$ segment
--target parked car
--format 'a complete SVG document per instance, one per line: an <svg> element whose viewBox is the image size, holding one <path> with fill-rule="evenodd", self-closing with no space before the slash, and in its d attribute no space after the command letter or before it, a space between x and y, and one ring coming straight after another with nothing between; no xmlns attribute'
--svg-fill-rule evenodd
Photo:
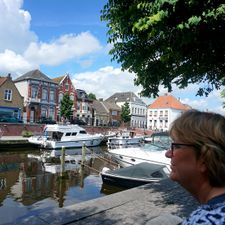
<svg viewBox="0 0 225 225"><path fill-rule="evenodd" d="M87 125L88 124L84 121L78 118L75 118L71 120L70 121L71 124L83 125Z"/></svg>
<svg viewBox="0 0 225 225"><path fill-rule="evenodd" d="M47 118L43 117L36 123L45 124L56 124L56 121L51 119L52 118Z"/></svg>
<svg viewBox="0 0 225 225"><path fill-rule="evenodd" d="M15 117L7 117L5 116L0 118L0 122L11 123L23 123L23 121L22 120Z"/></svg>

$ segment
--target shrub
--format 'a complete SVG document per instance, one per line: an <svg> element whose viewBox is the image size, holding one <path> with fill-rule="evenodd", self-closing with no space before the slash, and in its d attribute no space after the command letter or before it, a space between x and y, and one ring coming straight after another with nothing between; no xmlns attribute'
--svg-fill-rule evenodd
<svg viewBox="0 0 225 225"><path fill-rule="evenodd" d="M22 136L25 137L30 137L34 134L30 131L25 130L23 131L22 132Z"/></svg>

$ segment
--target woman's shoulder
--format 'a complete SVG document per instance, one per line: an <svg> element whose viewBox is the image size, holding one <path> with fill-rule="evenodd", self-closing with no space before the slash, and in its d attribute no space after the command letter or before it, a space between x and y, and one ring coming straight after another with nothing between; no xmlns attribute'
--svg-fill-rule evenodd
<svg viewBox="0 0 225 225"><path fill-rule="evenodd" d="M190 216L184 221L183 221L182 225L195 224L225 224L225 202L220 202L220 203L212 205L210 205L208 204L199 206L196 210L192 212Z"/></svg>

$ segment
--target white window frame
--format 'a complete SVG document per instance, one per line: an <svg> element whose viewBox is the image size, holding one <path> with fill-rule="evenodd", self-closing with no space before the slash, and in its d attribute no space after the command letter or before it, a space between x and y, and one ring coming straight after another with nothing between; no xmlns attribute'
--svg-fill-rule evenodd
<svg viewBox="0 0 225 225"><path fill-rule="evenodd" d="M12 90L10 89L5 89L4 96L4 100L8 101L12 101Z"/></svg>

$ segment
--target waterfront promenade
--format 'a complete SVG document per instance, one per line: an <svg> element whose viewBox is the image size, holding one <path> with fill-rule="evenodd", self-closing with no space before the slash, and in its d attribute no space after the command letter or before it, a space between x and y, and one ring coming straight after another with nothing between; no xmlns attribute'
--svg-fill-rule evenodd
<svg viewBox="0 0 225 225"><path fill-rule="evenodd" d="M107 225L118 224L159 225L175 225L185 217L198 206L196 201L182 188L177 184L168 179L157 183L149 184L110 195L88 201L73 205L60 209L49 210L33 215L27 215L14 222L17 224L43 225L52 224L57 225L70 224L77 224L81 225L94 224L92 225L102 224Z"/></svg>

